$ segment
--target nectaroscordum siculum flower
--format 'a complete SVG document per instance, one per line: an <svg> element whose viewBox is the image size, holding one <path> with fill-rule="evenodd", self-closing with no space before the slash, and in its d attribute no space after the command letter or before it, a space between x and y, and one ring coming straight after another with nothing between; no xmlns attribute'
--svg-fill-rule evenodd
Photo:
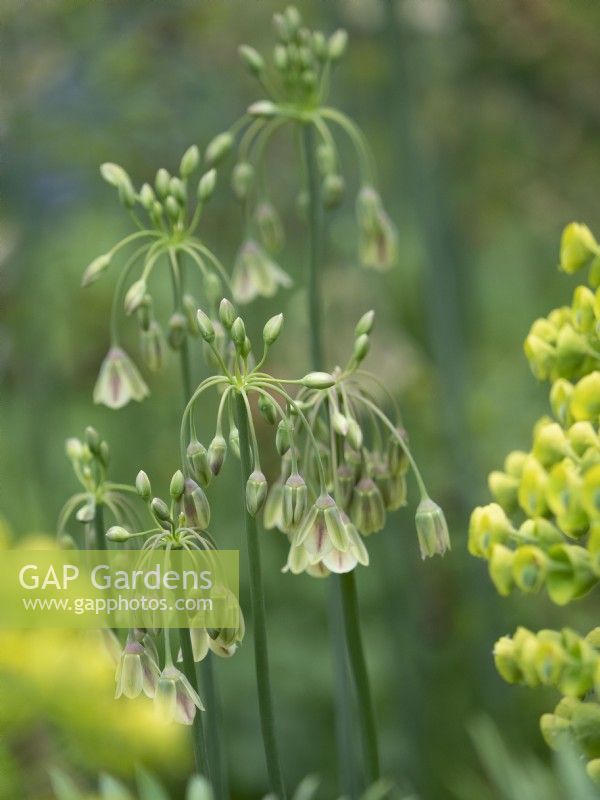
<svg viewBox="0 0 600 800"><path fill-rule="evenodd" d="M110 459L110 450L107 442L103 440L93 427L87 426L82 440L73 437L67 440L65 449L77 479L81 485L83 491L76 493L66 501L60 512L57 524L57 541L60 546L67 549L78 547L82 549L104 549L106 545L105 510L109 513L115 524L133 529L138 523L139 513L136 490L133 486L111 482L108 478L108 470ZM73 537L69 531L75 532L75 528L67 529L73 517L80 525L80 532Z"/></svg>
<svg viewBox="0 0 600 800"><path fill-rule="evenodd" d="M139 330L141 358L150 372L158 372L162 367L167 345L174 350L186 349L189 336L198 336L195 314L197 303L193 296L186 292L186 284L195 278L209 308L231 289L229 276L216 256L196 233L205 206L213 194L216 183L216 170L211 168L204 172L191 192L191 178L200 166L199 149L194 144L182 156L177 175L172 175L164 168L159 169L152 185L145 183L136 190L127 172L115 163L104 163L101 168L101 174L107 182L116 188L121 202L127 210L138 230L122 239L106 253L94 259L84 272L82 284L85 288L100 279L123 250L134 249L121 268L113 296L110 330L111 344L103 363L94 392L94 401L117 409L132 400L141 401L148 393L148 388L135 364L120 344L119 313L136 317ZM152 276L162 265L169 271L173 288L173 309L164 331L153 311ZM265 280L278 282L283 279L265 268Z"/></svg>
<svg viewBox="0 0 600 800"><path fill-rule="evenodd" d="M342 201L345 189L335 133L338 129L348 138L356 153L360 174L360 186L356 201L356 212L359 237L358 254L363 266L378 270L388 269L395 263L397 255L397 234L374 185L373 159L363 133L347 115L327 104L332 72L346 51L347 33L340 29L328 38L320 31L311 31L304 26L299 11L291 5L283 13L275 15L274 20L277 41L270 61L249 45L242 45L239 50L240 56L265 93L265 97L251 104L246 113L228 130L217 135L206 148L205 160L209 165L218 164L233 150L238 136L237 159L231 178L233 191L245 208L245 233L233 273L234 297L240 303L247 302L257 295L272 296L278 284L286 288L291 282L267 253L278 253L283 244L282 224L268 195L266 156L271 138L285 127L312 128L318 141L317 164L323 202L326 208L334 208ZM304 209L308 200L302 191L299 196L299 206Z"/></svg>
<svg viewBox="0 0 600 800"><path fill-rule="evenodd" d="M368 555L362 539L384 528L387 512L406 504L406 471L412 466L422 498L415 519L422 557L444 553L450 546L447 526L441 509L429 497L398 420L394 425L365 386L369 381L379 388L376 378L361 368L369 348L369 337L375 316L370 311L358 321L352 353L345 369L337 368L331 373L311 373L300 380L279 380L262 371L270 347L281 331L282 314L268 320L263 332L263 354L256 365L243 321L229 301L222 300L217 319L211 319L204 311L198 311L198 325L212 361L220 365L221 373L203 380L189 402L182 421L181 452L189 473L205 485L213 478L208 449L197 440L193 411L202 393L213 388L220 392L214 440L219 443L219 462L225 458L226 440L238 432L234 406L236 395L242 398L249 432L252 469L246 481L246 509L253 517L263 508L266 528L277 527L290 538L290 554L285 568L296 574L305 570L316 576L351 570L359 564L368 565ZM257 397L259 414L276 429L275 443L281 459L281 476L269 489L262 468L250 395ZM225 337L216 337L217 326L225 332ZM286 386L298 387L294 398Z"/></svg>

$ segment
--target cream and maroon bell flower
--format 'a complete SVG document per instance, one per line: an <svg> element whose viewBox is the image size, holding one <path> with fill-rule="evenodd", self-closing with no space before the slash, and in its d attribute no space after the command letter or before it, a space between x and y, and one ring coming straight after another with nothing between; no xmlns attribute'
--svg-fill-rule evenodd
<svg viewBox="0 0 600 800"><path fill-rule="evenodd" d="M383 271L393 266L397 257L398 242L397 231L383 207L380 196L372 186L364 186L359 193L356 204L359 233L359 252L361 263L365 267Z"/></svg>
<svg viewBox="0 0 600 800"><path fill-rule="evenodd" d="M153 654L139 641L128 641L121 654L115 675L116 684L115 699L124 695L129 698L135 698L143 692L149 697L154 697L160 672Z"/></svg>
<svg viewBox="0 0 600 800"><path fill-rule="evenodd" d="M231 280L234 299L238 302L246 304L250 302L259 296L270 297L274 296L279 287L288 288L292 287L292 280L255 240L247 240L240 248L236 257Z"/></svg>
<svg viewBox="0 0 600 800"><path fill-rule="evenodd" d="M316 556L307 549L304 544L296 544L292 542L284 572L290 571L293 575L306 572L313 577L327 577L331 572L341 574L352 571L359 563L367 567L369 563L368 553L360 535L345 513L341 512L340 517L347 543L345 549L333 545L323 552Z"/></svg>
<svg viewBox="0 0 600 800"><path fill-rule="evenodd" d="M197 709L202 711L204 708L199 696L183 673L171 664L165 667L159 677L154 698L158 715L167 722L175 721L187 725L192 725Z"/></svg>
<svg viewBox="0 0 600 800"><path fill-rule="evenodd" d="M375 481L370 476L363 476L354 487L350 507L350 514L352 521L359 532L366 536L381 530L385 524L385 504L381 493Z"/></svg>
<svg viewBox="0 0 600 800"><path fill-rule="evenodd" d="M94 391L93 398L95 403L105 405L113 409L118 409L124 406L131 400L141 401L149 394L149 390L138 369L128 355L119 346L112 346L102 363Z"/></svg>
<svg viewBox="0 0 600 800"><path fill-rule="evenodd" d="M345 551L349 548L349 539L338 507L333 498L327 494L322 494L308 511L304 520L293 537L292 542L293 546L298 547L302 546L307 552L312 562L315 563L320 560L333 548Z"/></svg>
<svg viewBox="0 0 600 800"><path fill-rule="evenodd" d="M421 555L422 558L431 557L437 554L443 555L451 547L448 527L443 511L440 506L428 497L423 497L417 509L415 519Z"/></svg>

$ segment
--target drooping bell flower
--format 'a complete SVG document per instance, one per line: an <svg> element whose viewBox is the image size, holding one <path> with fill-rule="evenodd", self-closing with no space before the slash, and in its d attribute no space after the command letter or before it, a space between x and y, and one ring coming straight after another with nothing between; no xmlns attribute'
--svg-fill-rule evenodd
<svg viewBox="0 0 600 800"><path fill-rule="evenodd" d="M113 409L118 409L124 406L131 400L141 401L149 394L149 390L136 366L129 356L119 346L112 346L108 352L101 366L93 395L94 403L103 404Z"/></svg>

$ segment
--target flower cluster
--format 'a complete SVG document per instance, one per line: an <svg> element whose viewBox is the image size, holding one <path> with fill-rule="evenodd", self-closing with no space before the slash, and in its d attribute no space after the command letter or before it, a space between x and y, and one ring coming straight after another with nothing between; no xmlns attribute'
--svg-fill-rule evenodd
<svg viewBox="0 0 600 800"><path fill-rule="evenodd" d="M140 350L143 361L150 371L157 372L162 368L167 343L173 350L180 350L186 346L188 336L198 336L195 319L196 299L184 290L189 267L199 276L199 286L209 306L222 296L224 287L230 287L229 277L218 259L195 233L205 205L210 199L216 186L216 171L211 168L200 177L194 193L190 192L189 183L200 164L199 149L194 145L185 152L180 163L178 175L173 176L164 168L158 169L153 186L146 182L136 191L127 172L115 163L104 163L100 171L105 180L117 189L121 202L129 212L138 230L122 239L106 253L94 259L84 272L82 286L89 286L103 275L120 252L129 248L134 249L122 268L114 291L111 315L111 346L102 366L94 393L94 401L118 409L132 399L140 402L149 392L136 366L120 345L118 322L120 309L128 316L136 315L139 327ZM173 287L173 310L166 327L166 334L154 313L150 282L153 274L162 263L166 266L170 274Z"/></svg>
<svg viewBox="0 0 600 800"><path fill-rule="evenodd" d="M598 748L598 733L600 729L600 628L595 628L584 639L568 628L559 631L543 630L536 634L524 628L519 628L513 637L504 636L495 644L494 657L498 672L510 683L520 683L531 687L548 686L556 689L564 696L552 713L543 714L540 723L542 734L550 747L557 748L567 739L574 741L588 760L587 771L591 778L600 783L600 752Z"/></svg>
<svg viewBox="0 0 600 800"><path fill-rule="evenodd" d="M301 15L295 7L290 6L283 13L273 16L277 40L270 60L248 45L240 46L240 56L266 93L266 97L252 104L244 116L227 131L217 135L208 146L205 159L208 164L216 164L233 149L237 134L241 134L231 181L234 194L244 204L246 225L245 239L238 254L232 277L234 300L247 303L257 295L272 296L278 285L288 286L291 280L274 262L268 253L275 253L283 247L284 236L282 223L268 195L264 161L268 143L272 136L288 123L313 132L317 139L316 165L324 207L333 209L341 202L345 191L345 181L340 171L338 148L332 127L341 130L349 139L357 154L361 184L356 201L360 261L366 267L384 271L392 266L397 258L397 233L374 186L372 157L364 135L352 120L340 111L326 105L332 70L346 50L347 34L342 30L335 31L328 39L321 31L311 31L303 25ZM302 192L298 199L299 208L305 209L307 198Z"/></svg>
<svg viewBox="0 0 600 800"><path fill-rule="evenodd" d="M547 317L535 320L525 342L525 351L533 372L538 379L556 381L560 379L575 381L594 372L600 361L600 337L597 323L600 318L600 296L597 291L600 286L600 247L587 227L573 222L563 232L560 255L560 268L570 274L585 268L589 268L588 285L581 285L576 288L571 305L554 309Z"/></svg>
<svg viewBox="0 0 600 800"><path fill-rule="evenodd" d="M139 538L145 539L140 550L210 550L216 547L207 529L210 521L210 506L203 488L191 477L185 478L182 471L175 472L170 483L170 502L152 495L151 483L145 472L140 471L136 479L136 491L147 505L154 526L146 530L129 530L121 525L112 526L106 533L107 540L115 543L124 544ZM162 718L192 725L196 709L203 708L197 693L185 675L173 665L170 642L169 631L164 629L165 651L164 668L160 670L156 641L159 631L131 630L119 659L116 676L117 687L116 696L136 697L143 692L154 699ZM191 618L189 631L194 661L202 661L210 651L221 657L232 657L243 638L245 628L242 612L232 596L229 600L236 605L235 615L239 623L234 627L207 630L194 625Z"/></svg>
<svg viewBox="0 0 600 800"><path fill-rule="evenodd" d="M182 456L191 475L205 486L220 471L229 445L239 457L239 431L235 421L235 397L242 397L251 438L252 470L246 484L246 505L253 517L263 508L265 528L277 527L290 538L290 550L286 568L295 574L305 571L315 576L346 572L369 560L363 538L383 529L387 513L406 504L406 474L410 465L414 470L422 498L415 518L423 557L445 552L450 543L443 512L428 496L398 418L393 424L365 385L374 382L376 390L382 388L376 377L360 368L368 352L375 314L368 312L357 322L353 352L346 366L330 373L314 372L299 380L277 379L261 371L271 345L277 340L284 320L281 314L270 319L263 328L263 354L256 367L244 323L230 302L224 298L214 321L200 309L197 321L212 363L220 364L221 374L203 380L189 403L183 418L181 436ZM275 428L275 445L281 460L280 475L270 488L262 470L250 396L254 396L259 414ZM193 411L200 395L211 387L221 391L214 438L206 449L196 438ZM298 388L293 397L288 386ZM228 423L227 439L223 427Z"/></svg>
<svg viewBox="0 0 600 800"><path fill-rule="evenodd" d="M116 674L116 698L123 696L133 699L143 693L154 700L157 713L161 719L169 722L173 721L188 725L192 724L197 710L203 710L203 705L197 693L181 670L173 665L168 634L165 638L166 643L165 664L162 671L159 666L159 657L154 638L146 631L137 629L130 632L118 662Z"/></svg>
<svg viewBox="0 0 600 800"><path fill-rule="evenodd" d="M571 224L563 232L560 255L560 268L569 274L588 266L590 283L576 288L571 306L560 308L534 323L524 346L535 377L551 381L550 400L552 416L543 416L534 426L530 451L514 451L505 458L503 469L490 473L488 483L495 502L474 509L469 526L469 549L472 555L488 560L490 575L499 593L505 595L515 588L526 593L538 592L544 586L552 601L562 606L588 593L600 581L600 380L598 343L600 298L594 291L600 284L600 247L584 225ZM585 718L598 737L600 733L600 705L573 701L599 685L597 646L600 642L596 630L583 640L571 631L542 631L537 636L521 628L513 638L502 638L495 647L496 663L501 675L511 682L551 685L570 698L558 713L541 718L544 735L554 742L556 730L572 731L577 742L581 743L576 721ZM600 781L600 763L591 762L590 774ZM598 756L582 746L589 758Z"/></svg>
<svg viewBox="0 0 600 800"><path fill-rule="evenodd" d="M103 526L103 512L106 507L118 524L136 524L137 510L131 496L135 492L134 487L109 481L107 476L110 457L110 450L107 442L103 440L95 429L90 426L86 428L83 440L72 438L67 440L65 448L75 474L83 490L71 496L64 504L59 514L57 526L57 539L60 546L66 549L71 549L79 546L86 549L103 549L105 546ZM83 534L77 533L74 538L67 531L68 523L74 518L83 527ZM98 522L102 535L98 536Z"/></svg>

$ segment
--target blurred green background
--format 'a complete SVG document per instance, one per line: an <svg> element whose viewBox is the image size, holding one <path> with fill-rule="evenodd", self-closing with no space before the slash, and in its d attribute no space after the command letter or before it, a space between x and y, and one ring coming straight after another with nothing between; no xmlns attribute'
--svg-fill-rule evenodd
<svg viewBox="0 0 600 800"><path fill-rule="evenodd" d="M427 800L482 797L479 760L468 733L469 722L480 712L491 716L514 752L550 760L538 730L538 716L553 704L553 695L507 686L495 673L490 653L495 640L521 623L533 628L569 623L582 632L593 623L593 598L561 612L543 598L502 600L495 595L483 566L465 553L469 508L487 500L486 475L512 447L528 447L531 425L546 408L546 389L535 382L522 355L522 341L533 318L568 300L573 286L555 269L560 231L573 218L594 227L600 216L600 48L600 4L586 0L400 0L303 0L300 7L309 27L349 29L350 51L335 77L330 100L360 123L375 150L384 200L400 232L400 264L377 280L355 264L352 152L343 151L350 188L345 204L331 216L326 261L327 350L332 364L348 351L353 323L370 306L379 316L369 364L401 399L414 451L450 521L454 551L443 560L419 561L411 507L391 517L385 532L371 540L372 567L359 573L363 620L386 773ZM78 288L83 267L129 230L127 218L97 171L101 161L122 163L138 186L161 166L174 169L189 143L205 144L261 95L238 61L237 46L244 41L267 50L271 43L271 15L284 5L270 0L123 0L119 3L3 0L0 15L1 60L0 133L2 143L0 239L0 510L16 536L52 530L61 503L76 488L62 441L93 423L113 445L112 477L129 482L142 467L163 490L177 463L180 392L174 359L162 380L151 379L152 397L116 413L91 405L92 386L108 344L107 318L114 281L108 277L84 293ZM279 735L290 785L309 772L320 773L329 798L335 776L331 675L324 582L280 574L286 548L282 537L265 533L263 547ZM287 243L280 262L296 279L296 288L248 310L253 332L274 312L285 311L287 323L271 364L274 374L302 373L308 367L302 270L306 229L293 208L300 178L296 151L291 140L271 153L273 193L286 219ZM235 658L217 664L234 798L258 798L265 786L249 639ZM49 725L54 747L29 741L25 760L15 742L48 722L41 704L26 695L31 710L25 727L9 719L3 729L0 774L12 776L5 797L45 797L43 779L32 786L23 775L54 760L69 762L68 732ZM227 186L230 163L200 229L203 237L229 267L241 238L240 212ZM236 466L232 460L212 491L214 535L225 545L237 546L241 535ZM103 765L81 756L75 769L91 775ZM150 759L150 764L179 792L173 771ZM120 771L127 776L134 757L124 746ZM198 350L195 375L204 374ZM260 431L268 450L270 432Z"/></svg>

